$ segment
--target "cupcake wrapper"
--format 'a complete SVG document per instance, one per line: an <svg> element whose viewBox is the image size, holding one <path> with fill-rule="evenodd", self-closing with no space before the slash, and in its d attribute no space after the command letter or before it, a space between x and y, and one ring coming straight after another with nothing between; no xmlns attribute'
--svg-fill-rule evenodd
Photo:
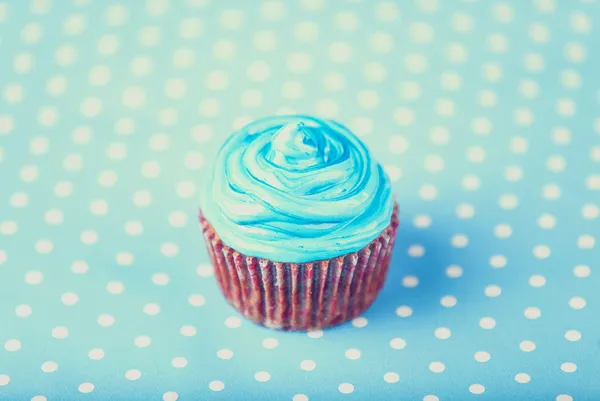
<svg viewBox="0 0 600 401"><path fill-rule="evenodd" d="M242 254L224 244L211 225L200 213L200 221L209 255L212 261L219 287L230 304L247 318L258 324L275 329L300 331L313 330L338 325L358 316L366 310L373 302L383 286L387 273L398 225L398 208L395 204L390 225L371 243L359 251L331 259L306 263L281 263Z"/></svg>

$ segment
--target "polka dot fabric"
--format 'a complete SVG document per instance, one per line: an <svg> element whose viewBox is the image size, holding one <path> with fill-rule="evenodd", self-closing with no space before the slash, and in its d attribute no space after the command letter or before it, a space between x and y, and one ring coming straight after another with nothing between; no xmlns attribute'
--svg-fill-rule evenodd
<svg viewBox="0 0 600 401"><path fill-rule="evenodd" d="M166 1L23 0L0 3L0 399L48 401L67 399L96 400L391 400L594 400L600 392L597 366L600 252L600 60L597 49L600 14L597 1L528 0L519 2L471 0L347 1L334 4L323 0L241 2L208 0ZM362 316L336 329L306 333L282 333L260 328L239 317L225 302L217 287L197 222L197 191L219 146L233 129L263 115L305 113L338 119L351 127L370 147L389 173L402 208L401 223L388 281L377 302Z"/></svg>

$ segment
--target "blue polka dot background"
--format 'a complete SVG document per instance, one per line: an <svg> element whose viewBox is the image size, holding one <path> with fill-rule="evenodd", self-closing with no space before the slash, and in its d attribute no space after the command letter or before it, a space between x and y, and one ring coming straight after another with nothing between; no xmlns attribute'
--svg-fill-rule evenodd
<svg viewBox="0 0 600 401"><path fill-rule="evenodd" d="M17 400L335 400L598 400L600 341L598 278L600 223L600 59L598 54L600 11L597 1L526 0L521 2L470 0L344 1L306 0L280 1L152 0L135 2L87 0L3 0L0 11L0 400ZM228 306L218 290L198 224L198 191L220 146L233 130L261 116L292 113L313 114L345 123L367 143L392 180L402 213L388 280L374 306L352 322L330 330L284 334L253 325Z"/></svg>

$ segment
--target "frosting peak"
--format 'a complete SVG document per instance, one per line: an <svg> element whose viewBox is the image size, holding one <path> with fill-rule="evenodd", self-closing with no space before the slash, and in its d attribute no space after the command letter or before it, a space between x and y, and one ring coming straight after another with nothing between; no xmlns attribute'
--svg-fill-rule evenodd
<svg viewBox="0 0 600 401"><path fill-rule="evenodd" d="M305 116L284 116L266 118L253 122L231 135L218 153L213 171L202 194L201 207L204 216L210 222L225 244L246 255L260 257L280 262L300 263L327 259L360 250L379 235L390 223L393 206L390 183L382 168L372 157L364 145L346 128L338 123Z"/></svg>

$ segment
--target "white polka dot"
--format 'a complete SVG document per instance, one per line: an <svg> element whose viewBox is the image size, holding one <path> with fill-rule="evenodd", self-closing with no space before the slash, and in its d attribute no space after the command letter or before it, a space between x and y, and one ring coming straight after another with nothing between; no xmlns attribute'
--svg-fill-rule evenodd
<svg viewBox="0 0 600 401"><path fill-rule="evenodd" d="M589 175L586 179L586 184L588 188L589 189L594 191L599 190L600 190L600 174L592 174L594 175Z"/></svg>
<svg viewBox="0 0 600 401"><path fill-rule="evenodd" d="M183 368L187 366L188 362L185 357L176 357L172 359L171 364L173 367L178 368Z"/></svg>
<svg viewBox="0 0 600 401"><path fill-rule="evenodd" d="M352 349L348 349L345 353L346 358L350 359L351 360L356 360L360 358L361 354L360 350L354 348Z"/></svg>
<svg viewBox="0 0 600 401"><path fill-rule="evenodd" d="M474 355L474 359L478 362L483 363L487 362L491 359L491 355L488 352L484 351L477 351Z"/></svg>
<svg viewBox="0 0 600 401"><path fill-rule="evenodd" d="M393 372L386 372L383 377L384 381L391 384L396 383L400 380L400 376L397 373Z"/></svg>
<svg viewBox="0 0 600 401"><path fill-rule="evenodd" d="M571 138L571 134L568 128L562 127L557 127L553 129L553 139L556 144L563 145L570 143Z"/></svg>
<svg viewBox="0 0 600 401"><path fill-rule="evenodd" d="M536 345L533 341L525 340L520 343L520 349L525 352L531 352L535 350L536 349Z"/></svg>
<svg viewBox="0 0 600 401"><path fill-rule="evenodd" d="M260 372L256 372L254 376L255 380L261 382L266 382L270 380L271 376L269 372L263 371L258 371Z"/></svg>
<svg viewBox="0 0 600 401"><path fill-rule="evenodd" d="M8 375L4 374L0 374L0 386L4 386L10 383L10 377Z"/></svg>
<svg viewBox="0 0 600 401"><path fill-rule="evenodd" d="M546 283L546 279L544 276L540 275L532 275L529 279L529 285L536 288L543 287Z"/></svg>
<svg viewBox="0 0 600 401"><path fill-rule="evenodd" d="M556 397L556 401L573 401L573 397L569 396L571 395L564 394L560 394Z"/></svg>
<svg viewBox="0 0 600 401"><path fill-rule="evenodd" d="M443 340L447 339L451 337L451 330L445 327L439 327L441 328L437 328L434 332L434 336L439 339Z"/></svg>
<svg viewBox="0 0 600 401"><path fill-rule="evenodd" d="M545 259L549 257L551 253L551 251L549 247L545 245L538 245L534 247L533 252L534 256L539 259Z"/></svg>
<svg viewBox="0 0 600 401"><path fill-rule="evenodd" d="M432 221L431 217L428 215L418 215L414 217L413 221L413 225L418 228L423 228L423 229L427 228L431 225Z"/></svg>
<svg viewBox="0 0 600 401"><path fill-rule="evenodd" d="M46 361L48 362L44 362L41 366L41 370L46 373L50 373L55 372L58 368L58 366L56 362L50 361Z"/></svg>
<svg viewBox="0 0 600 401"><path fill-rule="evenodd" d="M461 43L455 43L450 43L446 48L446 52L448 60L452 63L457 64L462 63L466 61L468 57L468 52L465 46Z"/></svg>
<svg viewBox="0 0 600 401"><path fill-rule="evenodd" d="M56 327L52 329L52 336L58 339L63 339L67 337L68 335L68 328L64 326L56 326Z"/></svg>
<svg viewBox="0 0 600 401"><path fill-rule="evenodd" d="M321 338L323 335L324 334L322 330L309 330L307 333L308 337L315 339Z"/></svg>
<svg viewBox="0 0 600 401"><path fill-rule="evenodd" d="M462 12L457 12L452 14L451 18L451 22L452 26L456 31L464 33L465 32L469 32L473 30L474 24L473 20L470 15Z"/></svg>
<svg viewBox="0 0 600 401"><path fill-rule="evenodd" d="M499 296L502 292L501 287L497 285L488 285L487 287L486 285L484 292L487 297L494 298Z"/></svg>
<svg viewBox="0 0 600 401"><path fill-rule="evenodd" d="M11 220L7 220L9 221L4 221L0 222L0 234L8 236L9 235L14 235L18 230L18 226L16 222Z"/></svg>
<svg viewBox="0 0 600 401"><path fill-rule="evenodd" d="M71 268L72 272L73 272L77 274L83 274L87 272L89 268L88 264L84 261L81 260L77 260L72 263Z"/></svg>
<svg viewBox="0 0 600 401"><path fill-rule="evenodd" d="M386 68L382 64L375 62L367 62L364 67L364 73L367 80L371 82L380 82L384 81L387 75Z"/></svg>
<svg viewBox="0 0 600 401"><path fill-rule="evenodd" d="M418 82L410 81L400 82L399 88L400 96L405 99L410 100L414 100L418 99L421 95L421 88Z"/></svg>
<svg viewBox="0 0 600 401"><path fill-rule="evenodd" d="M576 330L568 330L565 334L565 338L569 341L573 342L578 341L580 340L582 336L580 332Z"/></svg>
<svg viewBox="0 0 600 401"><path fill-rule="evenodd" d="M573 273L576 277L581 278L585 278L589 276L591 272L591 270L589 266L585 265L578 265L574 267Z"/></svg>
<svg viewBox="0 0 600 401"><path fill-rule="evenodd" d="M81 241L85 244L88 245L92 245L96 243L98 239L98 236L96 232L89 230L85 230L87 231L82 232L80 236Z"/></svg>
<svg viewBox="0 0 600 401"><path fill-rule="evenodd" d="M179 396L177 392L170 391L163 394L162 399L164 401L177 401L179 398Z"/></svg>
<svg viewBox="0 0 600 401"><path fill-rule="evenodd" d="M400 12L396 3L392 1L380 1L375 6L375 15L377 19L384 22L389 22L394 21L400 16Z"/></svg>
<svg viewBox="0 0 600 401"><path fill-rule="evenodd" d="M473 394L481 394L485 392L485 388L483 385L479 384L473 384L469 386L469 391Z"/></svg>
<svg viewBox="0 0 600 401"><path fill-rule="evenodd" d="M98 324L99 324L104 327L109 327L115 324L115 318L111 315L107 314L103 314L99 316L97 320Z"/></svg>
<svg viewBox="0 0 600 401"><path fill-rule="evenodd" d="M179 34L182 38L187 39L193 39L198 37L202 32L202 21L197 18L184 18L179 25Z"/></svg>
<svg viewBox="0 0 600 401"><path fill-rule="evenodd" d="M399 306L396 310L396 315L400 317L405 318L410 317L413 313L413 311L411 307L407 306Z"/></svg>
<svg viewBox="0 0 600 401"><path fill-rule="evenodd" d="M440 301L440 304L445 307L452 307L456 305L457 304L457 300L456 297L448 295L443 297L442 297Z"/></svg>
<svg viewBox="0 0 600 401"><path fill-rule="evenodd" d="M82 393L89 393L93 392L95 387L94 386L92 383L87 382L79 385L78 390Z"/></svg>
<svg viewBox="0 0 600 401"><path fill-rule="evenodd" d="M316 368L316 364L314 361L310 360L303 360L300 364L300 368L303 370L307 371L311 371L315 369Z"/></svg>
<svg viewBox="0 0 600 401"><path fill-rule="evenodd" d="M480 188L480 178L472 174L468 174L463 177L461 183L462 188L469 191L474 191Z"/></svg>
<svg viewBox="0 0 600 401"><path fill-rule="evenodd" d="M415 288L419 283L418 277L411 275L406 275L402 280L402 285L407 288Z"/></svg>
<svg viewBox="0 0 600 401"><path fill-rule="evenodd" d="M14 57L13 64L14 71L19 74L26 74L30 72L33 67L34 63L34 59L33 55L26 53L19 53Z"/></svg>
<svg viewBox="0 0 600 401"><path fill-rule="evenodd" d="M134 339L134 342L135 346L142 348L143 348L147 347L151 345L151 338L147 336L143 335L144 336L139 336Z"/></svg>
<svg viewBox="0 0 600 401"><path fill-rule="evenodd" d="M39 271L30 271L25 274L25 282L30 285L36 285L40 284L43 280L43 274Z"/></svg>
<svg viewBox="0 0 600 401"><path fill-rule="evenodd" d="M577 368L576 364L570 362L566 362L560 365L561 370L566 373L572 373L576 371L577 369Z"/></svg>
<svg viewBox="0 0 600 401"><path fill-rule="evenodd" d="M369 43L372 50L377 53L389 53L393 49L394 45L393 37L390 34L382 32L377 32L370 35L369 39Z"/></svg>
<svg viewBox="0 0 600 401"><path fill-rule="evenodd" d="M484 161L486 156L486 152L485 151L482 147L476 146L472 146L467 149L467 159L471 162L476 163L480 163Z"/></svg>
<svg viewBox="0 0 600 401"><path fill-rule="evenodd" d="M218 100L210 98L205 98L199 103L198 107L198 111L201 116L208 118L213 118L217 116L220 112L220 104Z"/></svg>
<svg viewBox="0 0 600 401"><path fill-rule="evenodd" d="M19 317L29 317L32 313L32 309L30 305L24 304L20 304L22 305L18 305L15 309L15 314Z"/></svg>
<svg viewBox="0 0 600 401"><path fill-rule="evenodd" d="M104 356L104 351L101 349L96 348L91 350L90 350L88 354L88 357L93 360L99 360L103 358Z"/></svg>
<svg viewBox="0 0 600 401"><path fill-rule="evenodd" d="M515 381L517 381L519 383L524 384L528 383L531 379L530 375L529 375L525 373L519 373L515 375Z"/></svg>
<svg viewBox="0 0 600 401"><path fill-rule="evenodd" d="M32 396L31 401L47 401L47 398L45 396L41 395L38 395L33 397Z"/></svg>
<svg viewBox="0 0 600 401"><path fill-rule="evenodd" d="M368 325L368 321L366 318L362 317L359 317L352 319L352 325L357 328L363 328L367 326Z"/></svg>
<svg viewBox="0 0 600 401"><path fill-rule="evenodd" d="M118 281L112 281L107 284L106 288L109 293L115 295L120 294L124 292L125 288L123 283Z"/></svg>
<svg viewBox="0 0 600 401"><path fill-rule="evenodd" d="M145 305L144 304L143 311L144 313L151 316L154 316L160 313L160 306L157 304L153 303L149 303Z"/></svg>
<svg viewBox="0 0 600 401"><path fill-rule="evenodd" d="M225 39L221 39L216 41L213 47L213 55L216 59L223 60L227 60L232 59L235 55L236 51L236 47L235 43L230 40Z"/></svg>
<svg viewBox="0 0 600 401"><path fill-rule="evenodd" d="M400 338L393 338L389 343L389 344L392 349L399 350L405 348L406 344L406 342L404 339Z"/></svg>
<svg viewBox="0 0 600 401"><path fill-rule="evenodd" d="M61 295L61 301L64 305L69 306L76 305L74 304L78 303L79 299L78 295L72 292L68 292Z"/></svg>
<svg viewBox="0 0 600 401"><path fill-rule="evenodd" d="M585 47L581 44L576 42L570 42L565 45L564 54L567 59L568 60L573 63L579 63L583 62L586 58L586 51Z"/></svg>
<svg viewBox="0 0 600 401"><path fill-rule="evenodd" d="M461 88L462 84L462 79L460 75L454 72L446 71L440 75L440 83L442 88L449 91L457 91Z"/></svg>
<svg viewBox="0 0 600 401"><path fill-rule="evenodd" d="M139 370L135 369L131 369L127 371L126 371L125 375L126 379L133 381L137 380L141 378L142 374Z"/></svg>
<svg viewBox="0 0 600 401"><path fill-rule="evenodd" d="M40 155L44 154L48 152L49 144L48 138L42 137L35 137L30 140L30 144L29 149L30 153L36 155ZM0 133L2 133L2 123L0 119Z"/></svg>
<svg viewBox="0 0 600 401"><path fill-rule="evenodd" d="M463 234L457 234L452 236L451 241L452 246L456 248L463 248L467 246L469 242L469 240L467 236Z"/></svg>
<svg viewBox="0 0 600 401"><path fill-rule="evenodd" d="M173 64L176 68L181 69L185 69L189 68L194 65L195 59L195 53L191 49L185 48L181 48L176 50L173 54Z"/></svg>
<svg viewBox="0 0 600 401"><path fill-rule="evenodd" d="M137 56L131 61L130 65L130 69L134 77L142 77L147 76L151 74L153 68L153 64L152 60L146 57Z"/></svg>
<svg viewBox="0 0 600 401"><path fill-rule="evenodd" d="M313 64L313 60L312 56L308 53L300 52L296 52L290 54L287 59L287 65L291 72L298 73L303 73L308 72L312 68Z"/></svg>
<svg viewBox="0 0 600 401"><path fill-rule="evenodd" d="M105 215L108 211L108 204L105 200L99 199L97 200L93 200L90 204L89 208L93 215Z"/></svg>
<svg viewBox="0 0 600 401"><path fill-rule="evenodd" d="M556 219L553 215L549 214L544 214L537 218L537 225L544 229L551 229L555 227L556 223Z"/></svg>
<svg viewBox="0 0 600 401"><path fill-rule="evenodd" d="M417 257L422 257L425 253L425 249L423 246L419 245L411 245L408 249L408 254L412 257L419 258Z"/></svg>
<svg viewBox="0 0 600 401"><path fill-rule="evenodd" d="M499 224L494 227L494 235L498 238L507 238L511 236L512 234L512 228L510 225L506 224Z"/></svg>
<svg viewBox="0 0 600 401"><path fill-rule="evenodd" d="M527 307L524 311L524 316L528 319L533 320L538 319L541 315L541 311L539 308L535 307Z"/></svg>
<svg viewBox="0 0 600 401"><path fill-rule="evenodd" d="M450 278L457 278L461 277L463 273L463 270L460 266L456 265L451 265L446 268L446 275Z"/></svg>
<svg viewBox="0 0 600 401"><path fill-rule="evenodd" d="M204 305L206 301L204 296L199 294L193 294L188 297L188 301L190 304L191 305L197 307L202 306Z"/></svg>
<svg viewBox="0 0 600 401"><path fill-rule="evenodd" d="M38 176L38 170L37 166L31 165L27 165L22 167L19 173L19 175L20 179L24 182L32 182L36 180Z"/></svg>
<svg viewBox="0 0 600 401"><path fill-rule="evenodd" d="M582 216L586 219L590 220L594 220L600 216L600 209L597 205L589 203L583 206L581 212Z"/></svg>
<svg viewBox="0 0 600 401"><path fill-rule="evenodd" d="M441 373L445 371L445 365L441 362L431 362L429 366L429 370L434 373Z"/></svg>
<svg viewBox="0 0 600 401"><path fill-rule="evenodd" d="M352 384L348 383L341 383L338 387L339 392L340 392L343 394L349 394L353 392L354 391L354 387Z"/></svg>
<svg viewBox="0 0 600 401"><path fill-rule="evenodd" d="M201 264L196 268L196 273L201 277L209 277L214 275L214 268L209 264Z"/></svg>
<svg viewBox="0 0 600 401"><path fill-rule="evenodd" d="M490 317L485 317L481 319L480 320L479 324L481 328L488 329L493 329L496 325L496 320Z"/></svg>
<svg viewBox="0 0 600 401"><path fill-rule="evenodd" d="M161 252L164 256L168 257L172 257L176 256L179 252L179 247L177 244L171 243L166 243L161 245Z"/></svg>
<svg viewBox="0 0 600 401"><path fill-rule="evenodd" d="M218 380L214 380L209 383L209 389L213 391L222 391L225 387L224 383L223 382Z"/></svg>
<svg viewBox="0 0 600 401"><path fill-rule="evenodd" d="M424 200L432 200L436 199L438 195L438 191L436 187L430 184L425 184L420 187L419 192L419 196Z"/></svg>
<svg viewBox="0 0 600 401"><path fill-rule="evenodd" d="M22 101L24 96L24 91L22 86L18 84L10 84L5 87L4 94L4 99L10 104L14 104L18 103Z"/></svg>
<svg viewBox="0 0 600 401"><path fill-rule="evenodd" d="M58 65L63 66L67 66L72 65L75 61L77 57L77 49L70 45L61 45L55 53L55 59Z"/></svg>
<svg viewBox="0 0 600 401"><path fill-rule="evenodd" d="M442 171L444 168L444 161L442 157L438 155L429 155L425 157L424 164L425 169L430 172L435 173Z"/></svg>
<svg viewBox="0 0 600 401"><path fill-rule="evenodd" d="M586 306L586 302L584 298L577 296L576 297L572 297L569 301L569 306L574 309L579 310L577 309L582 309Z"/></svg>
<svg viewBox="0 0 600 401"><path fill-rule="evenodd" d="M435 32L432 26L426 23L422 22L412 23L409 27L409 34L412 40L416 43L429 43L433 41L435 37Z"/></svg>
<svg viewBox="0 0 600 401"><path fill-rule="evenodd" d="M21 349L21 343L19 340L15 339L8 339L4 344L4 349L5 347L6 351L13 352L17 351Z"/></svg>
<svg viewBox="0 0 600 401"><path fill-rule="evenodd" d="M423 401L439 401L439 398L436 396L430 394L423 397Z"/></svg>
<svg viewBox="0 0 600 401"><path fill-rule="evenodd" d="M399 154L404 153L408 148L409 147L408 142L404 136L398 135L394 135L390 137L389 146L390 151L394 153Z"/></svg>
<svg viewBox="0 0 600 401"><path fill-rule="evenodd" d="M229 328L238 328L240 327L242 322L241 321L238 317L232 316L231 316L225 319L225 326Z"/></svg>
<svg viewBox="0 0 600 401"><path fill-rule="evenodd" d="M582 235L578 237L577 242L577 244L580 249L591 249L595 247L595 239L593 236L589 235L585 234L587 235Z"/></svg>
<svg viewBox="0 0 600 401"><path fill-rule="evenodd" d="M220 359L227 360L231 359L233 356L234 355L232 351L228 349L221 349L217 351L217 355Z"/></svg>
<svg viewBox="0 0 600 401"><path fill-rule="evenodd" d="M16 193L11 196L11 197L9 201L10 205L16 208L20 208L25 207L28 205L29 201L29 196L25 193Z"/></svg>

